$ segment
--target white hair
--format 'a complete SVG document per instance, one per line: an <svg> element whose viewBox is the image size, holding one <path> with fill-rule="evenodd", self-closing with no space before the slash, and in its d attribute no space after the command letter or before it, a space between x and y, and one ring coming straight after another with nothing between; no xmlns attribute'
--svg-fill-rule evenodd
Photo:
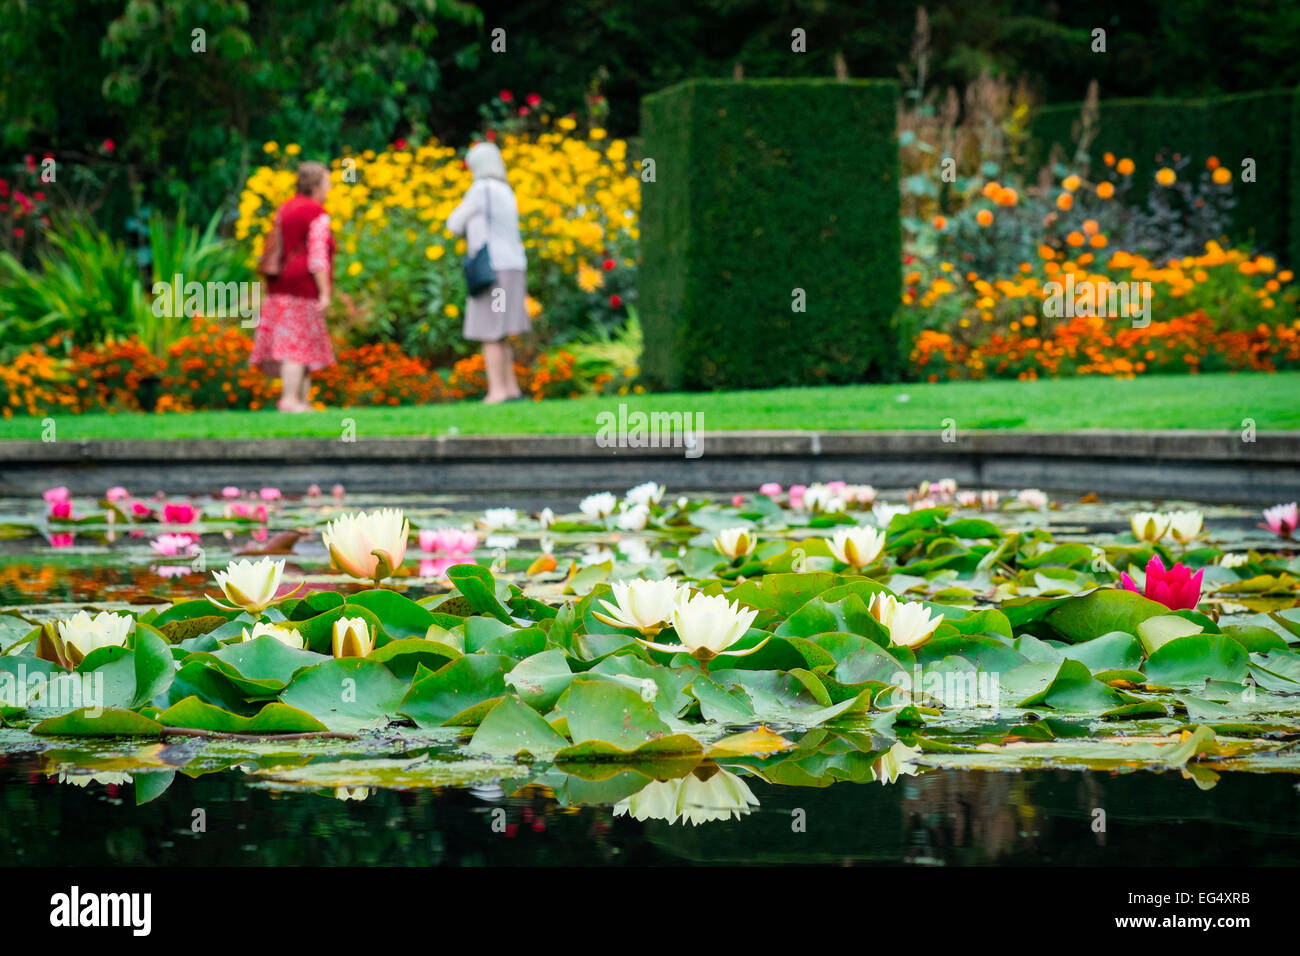
<svg viewBox="0 0 1300 956"><path fill-rule="evenodd" d="M506 168L500 151L496 145L490 142L479 142L469 149L466 156L466 163L475 180L486 178L507 179Z"/></svg>

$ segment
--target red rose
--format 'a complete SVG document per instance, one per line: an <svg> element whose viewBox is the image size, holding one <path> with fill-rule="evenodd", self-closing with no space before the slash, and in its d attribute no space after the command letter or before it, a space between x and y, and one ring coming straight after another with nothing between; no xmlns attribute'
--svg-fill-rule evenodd
<svg viewBox="0 0 1300 956"><path fill-rule="evenodd" d="M622 304L622 300L620 296L616 294L612 294L609 298L609 305L613 308L618 309Z"/></svg>
<svg viewBox="0 0 1300 956"><path fill-rule="evenodd" d="M499 92L498 97L502 102L509 103L513 101L513 96L510 90L504 89Z"/></svg>
<svg viewBox="0 0 1300 956"><path fill-rule="evenodd" d="M46 197L44 193L39 191L33 193L33 197L32 198L38 202L43 202Z"/></svg>
<svg viewBox="0 0 1300 956"><path fill-rule="evenodd" d="M525 106L518 107L518 116L526 116L529 112L529 108Z"/></svg>
<svg viewBox="0 0 1300 956"><path fill-rule="evenodd" d="M406 148L406 140L403 138L399 138L393 143L394 147L398 150L402 150Z"/></svg>
<svg viewBox="0 0 1300 956"><path fill-rule="evenodd" d="M538 106L541 102L540 94L532 93L527 96L526 101L529 106L534 107Z"/></svg>
<svg viewBox="0 0 1300 956"><path fill-rule="evenodd" d="M8 182L0 177L0 197L6 197L9 195L10 189Z"/></svg>
<svg viewBox="0 0 1300 956"><path fill-rule="evenodd" d="M24 230L19 227L15 227L13 231L13 235L17 238L22 238L24 234Z"/></svg>
<svg viewBox="0 0 1300 956"><path fill-rule="evenodd" d="M488 140L494 142L496 139L496 135L497 135L495 130L488 130L486 135Z"/></svg>
<svg viewBox="0 0 1300 956"><path fill-rule="evenodd" d="M111 138L103 140L102 147L105 152L112 153L115 149L115 142Z"/></svg>
<svg viewBox="0 0 1300 956"><path fill-rule="evenodd" d="M34 172L36 167L36 162L34 156L28 153L24 158L24 162L26 167L29 172Z"/></svg>
<svg viewBox="0 0 1300 956"><path fill-rule="evenodd" d="M610 259L605 259L602 266L605 271L611 271L615 268L615 264L614 260Z"/></svg>

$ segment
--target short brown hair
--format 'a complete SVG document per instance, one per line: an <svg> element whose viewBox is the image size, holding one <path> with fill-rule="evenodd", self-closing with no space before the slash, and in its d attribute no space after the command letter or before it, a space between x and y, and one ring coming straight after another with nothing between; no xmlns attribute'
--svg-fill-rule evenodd
<svg viewBox="0 0 1300 956"><path fill-rule="evenodd" d="M297 193L301 195L310 195L329 174L327 167L321 163L313 161L304 161L297 168Z"/></svg>

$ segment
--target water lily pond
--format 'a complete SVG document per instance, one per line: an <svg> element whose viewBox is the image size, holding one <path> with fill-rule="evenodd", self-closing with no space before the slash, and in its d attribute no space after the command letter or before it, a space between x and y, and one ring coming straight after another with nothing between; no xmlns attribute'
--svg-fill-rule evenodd
<svg viewBox="0 0 1300 956"><path fill-rule="evenodd" d="M1289 513L1172 502L1065 500L1034 491L973 493L943 481L903 490L835 484L687 496L651 485L583 498L388 496L225 488L208 497L75 496L54 488L41 500L0 500L0 859L13 864L908 862L924 864L1064 862L1090 864L1293 862L1300 852L1300 571Z"/></svg>

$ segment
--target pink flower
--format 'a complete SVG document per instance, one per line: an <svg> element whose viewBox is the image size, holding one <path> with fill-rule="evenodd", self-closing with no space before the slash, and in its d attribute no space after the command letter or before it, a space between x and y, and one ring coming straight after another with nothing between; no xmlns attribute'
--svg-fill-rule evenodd
<svg viewBox="0 0 1300 956"><path fill-rule="evenodd" d="M221 495L223 498L230 499L239 498L241 494L240 489L235 486L227 486L222 489Z"/></svg>
<svg viewBox="0 0 1300 956"><path fill-rule="evenodd" d="M501 101L508 103L513 101L513 96L511 91L507 89L504 89L499 92L498 96Z"/></svg>
<svg viewBox="0 0 1300 956"><path fill-rule="evenodd" d="M473 551L479 539L476 533L452 528L422 529L418 536L420 548L427 553L440 553L449 555L466 554Z"/></svg>
<svg viewBox="0 0 1300 956"><path fill-rule="evenodd" d="M44 502L51 503L67 500L71 497L68 488L64 486L59 486L48 490L43 493Z"/></svg>
<svg viewBox="0 0 1300 956"><path fill-rule="evenodd" d="M774 497L782 493L782 487L779 483L771 482L766 482L760 486L759 493L769 497Z"/></svg>
<svg viewBox="0 0 1300 956"><path fill-rule="evenodd" d="M321 496L322 492L319 485L314 483L307 489L307 497L312 498L317 498Z"/></svg>
<svg viewBox="0 0 1300 956"><path fill-rule="evenodd" d="M836 481L828 482L826 486L828 491L835 496L840 496L841 494L847 486L846 482L838 480Z"/></svg>
<svg viewBox="0 0 1300 956"><path fill-rule="evenodd" d="M189 534L163 534L149 543L156 554L167 556L174 556L182 554L189 554L194 546L194 542Z"/></svg>
<svg viewBox="0 0 1300 956"><path fill-rule="evenodd" d="M803 497L807 489L805 485L792 485L789 489L789 503L791 508L801 510L803 507Z"/></svg>
<svg viewBox="0 0 1300 956"><path fill-rule="evenodd" d="M137 501L132 503L132 513L135 517L140 518L151 516L154 511L142 502Z"/></svg>
<svg viewBox="0 0 1300 956"><path fill-rule="evenodd" d="M744 494L735 494L732 499L732 505L738 507L744 504L745 498Z"/></svg>
<svg viewBox="0 0 1300 956"><path fill-rule="evenodd" d="M333 497L340 500L344 497L345 491L343 484L335 484L331 491Z"/></svg>
<svg viewBox="0 0 1300 956"><path fill-rule="evenodd" d="M130 497L129 492L123 486L116 486L107 490L105 497L107 501L114 502L126 500Z"/></svg>
<svg viewBox="0 0 1300 956"><path fill-rule="evenodd" d="M168 503L163 506L163 522L169 524L186 524L194 522L199 516L198 510L188 503Z"/></svg>
<svg viewBox="0 0 1300 956"><path fill-rule="evenodd" d="M1200 599L1203 568L1192 575L1190 569L1182 563L1176 563L1171 569L1166 569L1158 555L1153 555L1146 568L1145 597L1164 605L1172 610L1185 609L1195 609ZM1132 578L1126 573L1121 573L1121 583L1123 588L1137 593L1141 593Z"/></svg>
<svg viewBox="0 0 1300 956"><path fill-rule="evenodd" d="M70 499L53 500L50 504L48 514L49 518L58 519L69 519L73 518L72 503Z"/></svg>
<svg viewBox="0 0 1300 956"><path fill-rule="evenodd" d="M1266 523L1258 526L1274 533L1286 540L1291 540L1300 522L1300 514L1296 501L1286 504L1280 504L1264 510L1263 515Z"/></svg>
<svg viewBox="0 0 1300 956"><path fill-rule="evenodd" d="M270 487L265 487L260 490L260 496L263 501L272 501L280 499L281 493L278 488Z"/></svg>
<svg viewBox="0 0 1300 956"><path fill-rule="evenodd" d="M70 532L53 533L49 537L50 545L54 548L67 548L73 546L75 535Z"/></svg>
<svg viewBox="0 0 1300 956"><path fill-rule="evenodd" d="M530 93L526 98L527 104L532 107L536 107L540 104L542 99L540 95L535 93Z"/></svg>

